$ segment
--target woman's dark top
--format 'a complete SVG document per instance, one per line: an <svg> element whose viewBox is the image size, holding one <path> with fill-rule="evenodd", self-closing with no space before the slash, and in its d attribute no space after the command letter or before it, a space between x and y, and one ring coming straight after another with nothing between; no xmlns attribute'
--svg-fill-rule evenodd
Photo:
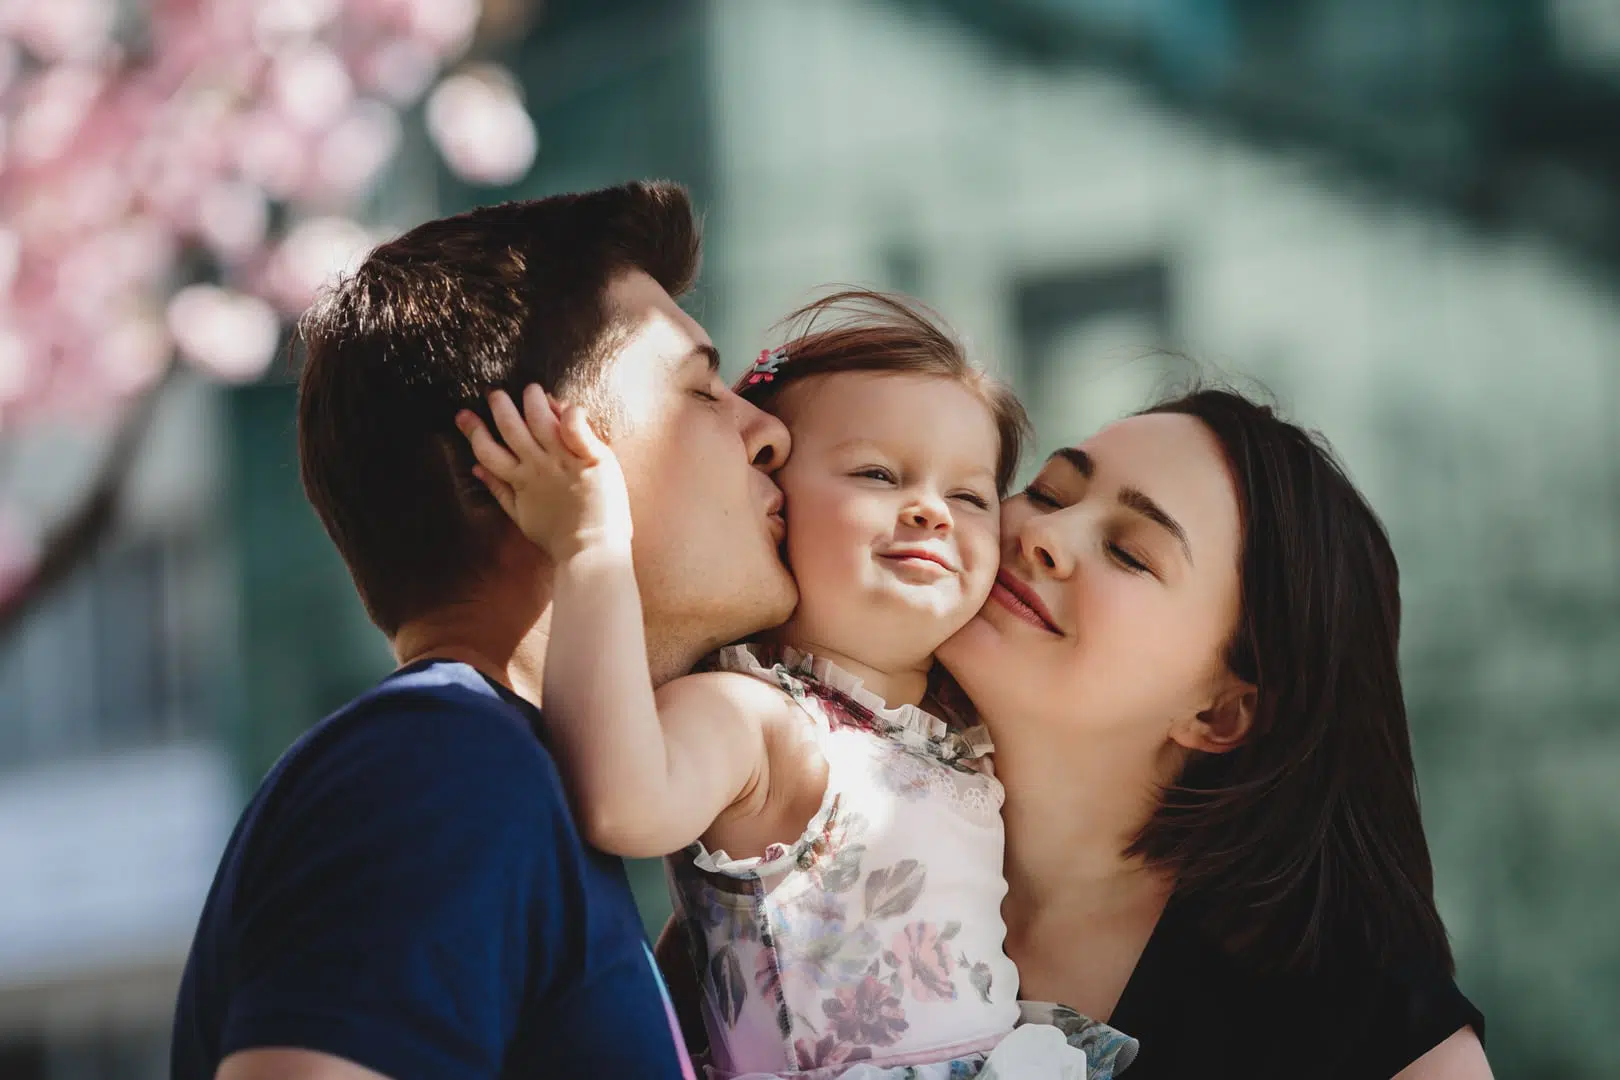
<svg viewBox="0 0 1620 1080"><path fill-rule="evenodd" d="M1484 1040L1484 1020L1447 973L1426 963L1396 970L1372 971L1347 958L1330 973L1299 976L1262 975L1247 971L1202 933L1186 904L1172 903L1160 920L1110 1020L1111 1025L1140 1040L1141 1052L1124 1074L1126 1080L1318 1078L1337 1080L1388 1080L1463 1027L1471 1027Z"/></svg>

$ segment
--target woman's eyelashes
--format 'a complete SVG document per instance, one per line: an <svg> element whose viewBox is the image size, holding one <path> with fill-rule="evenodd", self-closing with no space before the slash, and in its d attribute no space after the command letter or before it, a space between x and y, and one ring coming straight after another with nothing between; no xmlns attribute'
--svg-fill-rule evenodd
<svg viewBox="0 0 1620 1080"><path fill-rule="evenodd" d="M1032 504L1050 509L1061 509L1063 504L1059 501L1055 495L1037 483L1026 486L1022 493L1025 498Z"/></svg>
<svg viewBox="0 0 1620 1080"><path fill-rule="evenodd" d="M1131 573L1157 577L1153 567L1147 560L1135 554L1115 540L1104 540L1104 550L1109 559L1122 569ZM1032 504L1047 510L1062 510L1067 505L1051 490L1037 482L1029 485L1022 492L1023 497Z"/></svg>
<svg viewBox="0 0 1620 1080"><path fill-rule="evenodd" d="M1132 573L1153 575L1153 571L1150 565L1133 555L1126 549L1117 543L1109 541L1105 546L1111 558L1124 569Z"/></svg>

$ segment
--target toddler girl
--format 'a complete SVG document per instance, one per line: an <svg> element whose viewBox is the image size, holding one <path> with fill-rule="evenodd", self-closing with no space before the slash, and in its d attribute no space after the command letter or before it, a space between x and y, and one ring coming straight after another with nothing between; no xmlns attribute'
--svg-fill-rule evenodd
<svg viewBox="0 0 1620 1080"><path fill-rule="evenodd" d="M590 841L627 857L673 854L667 862L676 911L694 950L715 1077L1080 1079L1110 1076L1134 1057L1134 1042L1103 1026L1048 1014L1021 1028L1016 971L1003 951L1001 786L991 771L989 738L951 698L932 653L985 603L999 565L998 502L1012 480L1027 419L1013 394L968 363L956 343L910 304L877 293L844 292L809 306L788 345L761 354L735 392L780 416L792 436L791 453L776 477L785 497L784 556L800 587L796 613L766 640L722 649L706 671L653 688L647 668L624 482L611 451L590 429L578 405L561 405L530 387L522 421L508 401L494 409L506 446L481 453L479 476L555 568L551 641L543 680L548 732Z"/></svg>

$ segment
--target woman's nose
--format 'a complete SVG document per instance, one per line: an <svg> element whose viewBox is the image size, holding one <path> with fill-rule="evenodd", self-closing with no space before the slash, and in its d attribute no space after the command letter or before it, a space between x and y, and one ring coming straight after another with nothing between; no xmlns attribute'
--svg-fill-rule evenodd
<svg viewBox="0 0 1620 1080"><path fill-rule="evenodd" d="M1050 517L1034 518L1025 524L1018 534L1018 546L1020 555L1034 572L1052 577L1066 578L1074 571L1074 562L1069 547L1051 526Z"/></svg>

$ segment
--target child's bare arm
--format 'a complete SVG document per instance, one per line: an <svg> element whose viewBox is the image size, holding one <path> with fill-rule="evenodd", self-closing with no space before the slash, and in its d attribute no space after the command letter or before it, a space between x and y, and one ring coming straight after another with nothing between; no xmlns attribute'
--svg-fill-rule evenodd
<svg viewBox="0 0 1620 1080"><path fill-rule="evenodd" d="M641 608L631 555L629 510L622 476L610 449L592 434L578 406L558 407L534 386L525 393L523 416L504 393L492 396L490 408L507 447L500 446L472 413L458 418L480 463L480 476L525 534L548 554L553 564L552 627L542 684L548 740L557 755L585 837L601 849L628 856L663 855L696 840L728 807L763 795L767 774L763 719L788 701L779 691L750 677L721 673L681 678L654 692L648 666Z"/></svg>

